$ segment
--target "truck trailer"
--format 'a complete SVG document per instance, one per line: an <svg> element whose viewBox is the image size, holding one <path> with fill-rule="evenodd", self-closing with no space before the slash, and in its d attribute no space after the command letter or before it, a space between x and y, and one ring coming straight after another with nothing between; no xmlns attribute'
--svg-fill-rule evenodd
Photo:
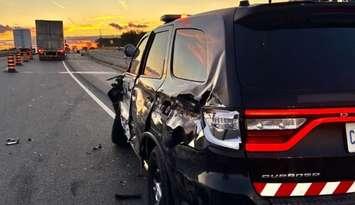
<svg viewBox="0 0 355 205"><path fill-rule="evenodd" d="M16 49L18 50L25 51L23 50L30 51L32 50L32 42L31 33L30 29L20 28L16 28L13 30L14 44Z"/></svg>
<svg viewBox="0 0 355 205"><path fill-rule="evenodd" d="M64 40L63 23L62 21L37 20L36 21L36 29L37 49L40 61L41 60L64 60L65 58Z"/></svg>

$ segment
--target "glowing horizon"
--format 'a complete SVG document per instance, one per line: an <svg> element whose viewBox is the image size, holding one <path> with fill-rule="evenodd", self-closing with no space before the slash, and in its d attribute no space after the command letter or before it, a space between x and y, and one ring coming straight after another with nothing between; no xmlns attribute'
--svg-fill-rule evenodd
<svg viewBox="0 0 355 205"><path fill-rule="evenodd" d="M12 40L12 34L10 28L19 27L32 29L32 35L35 36L35 20L41 19L46 20L61 20L64 24L64 31L65 37L111 35L118 35L125 31L132 29L147 31L152 29L160 24L160 17L165 14L173 13L192 14L223 8L237 6L238 0L171 0L167 1L163 0L151 0L147 4L145 0L105 0L105 2L94 0L33 0L29 1L21 0L0 0L0 6L1 10L0 17L0 48L4 46L4 42L8 42Z"/></svg>
<svg viewBox="0 0 355 205"><path fill-rule="evenodd" d="M138 25L146 25L145 29L151 29L160 24L159 17L168 13L187 13L192 14L204 11L234 6L238 3L234 0L197 0L193 1L183 0L172 0L168 1L160 0L151 0L148 5L144 0L106 0L105 3L95 0L77 0L73 1L67 0L33 0L29 1L19 0L12 0L10 1L0 1L0 7L2 11L0 14L0 25L4 26L28 28L33 29L35 20L41 19L46 20L62 20L64 24L66 36L99 35L101 30L102 35L116 35L124 31L108 24L114 23L124 27L130 23ZM22 17L17 16L20 12Z"/></svg>

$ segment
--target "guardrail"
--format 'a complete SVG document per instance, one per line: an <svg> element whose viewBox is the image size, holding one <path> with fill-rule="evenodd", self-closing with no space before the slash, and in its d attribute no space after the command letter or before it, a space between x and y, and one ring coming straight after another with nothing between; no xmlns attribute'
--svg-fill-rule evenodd
<svg viewBox="0 0 355 205"><path fill-rule="evenodd" d="M103 63L109 65L114 68L120 70L120 71L127 70L128 66L129 66L130 60L127 58L125 56L123 52L118 50L119 49L97 49L93 50L90 50L85 53L83 53L92 59L100 63Z"/></svg>

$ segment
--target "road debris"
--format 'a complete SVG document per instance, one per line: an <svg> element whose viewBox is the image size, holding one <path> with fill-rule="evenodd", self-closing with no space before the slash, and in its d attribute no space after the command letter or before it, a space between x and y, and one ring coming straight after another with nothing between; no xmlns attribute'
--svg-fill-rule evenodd
<svg viewBox="0 0 355 205"><path fill-rule="evenodd" d="M142 194L115 194L115 199L118 200L125 200L136 199L140 199L142 198Z"/></svg>
<svg viewBox="0 0 355 205"><path fill-rule="evenodd" d="M92 153L91 151L86 152L87 155L90 155L94 152L102 149L102 145L101 144L97 144L99 145L93 147L92 149Z"/></svg>
<svg viewBox="0 0 355 205"><path fill-rule="evenodd" d="M30 138L28 138L28 142L31 142L33 140Z"/></svg>
<svg viewBox="0 0 355 205"><path fill-rule="evenodd" d="M127 182L128 181L123 180L119 182L122 186L126 186Z"/></svg>
<svg viewBox="0 0 355 205"><path fill-rule="evenodd" d="M6 140L6 144L7 146L19 144L20 140L18 139L14 139L10 138Z"/></svg>
<svg viewBox="0 0 355 205"><path fill-rule="evenodd" d="M100 144L98 145L94 147L93 146L93 151L96 151L102 149L102 145Z"/></svg>

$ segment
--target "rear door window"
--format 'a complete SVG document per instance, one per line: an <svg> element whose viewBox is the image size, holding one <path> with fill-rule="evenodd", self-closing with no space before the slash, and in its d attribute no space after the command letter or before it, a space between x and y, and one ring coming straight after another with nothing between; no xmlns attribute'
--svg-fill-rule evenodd
<svg viewBox="0 0 355 205"><path fill-rule="evenodd" d="M173 64L172 62L174 76L178 78L194 81L203 82L207 79L207 68L206 64L207 52L206 38L204 32L199 30L193 29L179 29L176 30L174 46L173 57Z"/></svg>
<svg viewBox="0 0 355 205"><path fill-rule="evenodd" d="M156 78L161 78L164 69L166 53L167 53L168 43L169 37L169 33L168 31L164 31L155 34L153 42L150 49L149 54L146 61L146 66L144 71L144 75L145 77Z"/></svg>

